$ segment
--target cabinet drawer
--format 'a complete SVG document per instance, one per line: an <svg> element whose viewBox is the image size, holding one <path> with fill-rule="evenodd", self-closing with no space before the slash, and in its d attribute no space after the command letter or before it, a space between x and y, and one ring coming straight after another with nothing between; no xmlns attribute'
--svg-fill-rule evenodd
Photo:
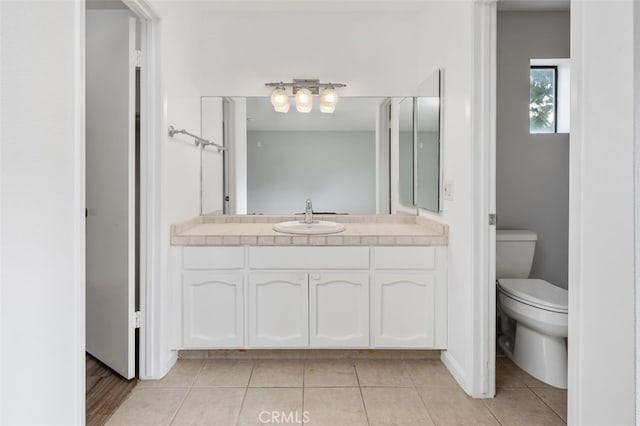
<svg viewBox="0 0 640 426"><path fill-rule="evenodd" d="M436 264L435 257L435 247L373 247L373 267L379 269L414 269L433 270Z"/></svg>
<svg viewBox="0 0 640 426"><path fill-rule="evenodd" d="M240 269L244 268L244 247L183 247L183 268L186 270L223 269Z"/></svg>
<svg viewBox="0 0 640 426"><path fill-rule="evenodd" d="M253 269L369 269L369 247L249 247L249 266Z"/></svg>

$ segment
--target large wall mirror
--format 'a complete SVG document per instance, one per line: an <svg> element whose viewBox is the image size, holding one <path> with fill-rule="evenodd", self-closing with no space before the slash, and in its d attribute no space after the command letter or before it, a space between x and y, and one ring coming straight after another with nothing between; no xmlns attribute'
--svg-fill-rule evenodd
<svg viewBox="0 0 640 426"><path fill-rule="evenodd" d="M384 98L362 97L342 98L334 114L325 114L315 109L310 113L299 113L292 109L288 114L275 112L268 97L246 98L247 124L247 212L269 214L301 212L306 198L312 199L315 210L321 212L363 214L376 213L376 168L377 116Z"/></svg>
<svg viewBox="0 0 640 426"><path fill-rule="evenodd" d="M324 114L316 104L310 113L298 113L293 106L288 113L275 112L268 97L236 97L210 96L202 97L202 136L227 147L223 154L205 147L202 151L202 213L255 214L283 214L302 213L306 199L311 198L315 212L339 214L384 214L416 211L417 207L438 211L440 190L440 93L438 72L435 96L397 97L341 97L334 113Z"/></svg>

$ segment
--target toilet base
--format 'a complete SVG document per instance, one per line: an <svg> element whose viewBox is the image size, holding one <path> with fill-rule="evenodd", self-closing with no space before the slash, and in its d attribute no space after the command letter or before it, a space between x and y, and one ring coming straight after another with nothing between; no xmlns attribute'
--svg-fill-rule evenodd
<svg viewBox="0 0 640 426"><path fill-rule="evenodd" d="M539 380L552 386L563 389L567 389L567 352L565 339L560 337L554 337L542 334L517 322L515 342L502 335L498 340L499 346L513 362L525 371Z"/></svg>

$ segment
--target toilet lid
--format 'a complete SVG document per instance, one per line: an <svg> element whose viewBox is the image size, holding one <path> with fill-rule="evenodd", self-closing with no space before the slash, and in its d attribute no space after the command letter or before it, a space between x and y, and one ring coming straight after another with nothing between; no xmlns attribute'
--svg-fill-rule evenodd
<svg viewBox="0 0 640 426"><path fill-rule="evenodd" d="M544 309L552 310L558 312L566 312L568 309L568 291L540 279L498 279L499 288L507 294L523 301L523 302L538 306Z"/></svg>

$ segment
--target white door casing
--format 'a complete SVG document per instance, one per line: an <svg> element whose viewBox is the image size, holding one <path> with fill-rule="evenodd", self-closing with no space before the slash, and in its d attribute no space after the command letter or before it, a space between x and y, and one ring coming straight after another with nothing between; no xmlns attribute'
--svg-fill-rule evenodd
<svg viewBox="0 0 640 426"><path fill-rule="evenodd" d="M88 217L86 223L86 344L88 352L129 380L135 375L135 159L135 75L136 23L126 10L88 10L87 14L86 124L86 201Z"/></svg>

